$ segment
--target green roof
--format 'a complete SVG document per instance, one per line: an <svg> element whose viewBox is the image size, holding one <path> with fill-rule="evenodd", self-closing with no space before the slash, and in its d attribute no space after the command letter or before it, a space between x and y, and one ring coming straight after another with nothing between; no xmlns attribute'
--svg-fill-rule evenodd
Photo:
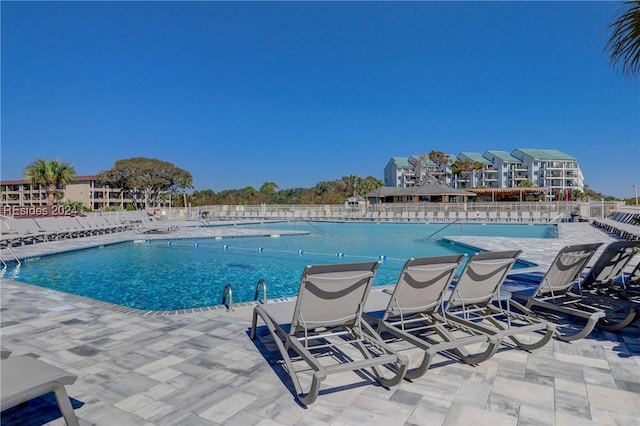
<svg viewBox="0 0 640 426"><path fill-rule="evenodd" d="M486 164L490 164L490 162L479 153L475 152L461 152L458 156L458 157L462 156L466 157L472 161L481 163Z"/></svg>
<svg viewBox="0 0 640 426"><path fill-rule="evenodd" d="M423 162L427 165L433 165L435 164L427 155L424 160L426 160ZM414 159L419 160L421 155L412 155L411 158Z"/></svg>
<svg viewBox="0 0 640 426"><path fill-rule="evenodd" d="M500 159L504 162L518 162L522 161L505 151L500 151L488 150L484 155L485 158L489 155L493 156Z"/></svg>
<svg viewBox="0 0 640 426"><path fill-rule="evenodd" d="M520 156L524 154L538 160L563 160L576 161L576 158L557 150L533 149L519 149L513 150L512 155L516 157Z"/></svg>
<svg viewBox="0 0 640 426"><path fill-rule="evenodd" d="M410 167L411 165L406 157L392 157L392 161L396 163L397 166L402 167Z"/></svg>

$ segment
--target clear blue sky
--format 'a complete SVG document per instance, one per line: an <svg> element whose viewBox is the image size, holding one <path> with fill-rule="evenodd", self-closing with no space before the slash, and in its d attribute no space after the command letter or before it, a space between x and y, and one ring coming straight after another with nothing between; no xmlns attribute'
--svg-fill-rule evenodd
<svg viewBox="0 0 640 426"><path fill-rule="evenodd" d="M143 156L168 161L193 173L195 188L218 191L275 182L280 188L306 187L351 174L381 178L388 159L439 150L455 155L463 151L512 150L519 148L558 149L578 158L589 187L611 196L632 197L632 183L640 184L640 80L627 78L611 66L604 48L609 34L608 26L625 8L619 2L274 2L1 2L2 11L1 179L22 179L24 167L39 157L70 162L79 174L93 174L110 168L117 159Z"/></svg>

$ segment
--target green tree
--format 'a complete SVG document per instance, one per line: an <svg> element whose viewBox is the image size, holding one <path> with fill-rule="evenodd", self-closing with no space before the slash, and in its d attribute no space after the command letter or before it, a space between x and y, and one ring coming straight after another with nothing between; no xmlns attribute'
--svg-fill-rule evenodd
<svg viewBox="0 0 640 426"><path fill-rule="evenodd" d="M385 185L384 184L383 181L376 178L372 176L368 176L367 178L361 179L359 184L358 191L358 195L363 195L371 192Z"/></svg>
<svg viewBox="0 0 640 426"><path fill-rule="evenodd" d="M437 171L436 175L443 175L443 168L448 165L449 165L450 161L449 156L443 152L434 150L432 150L428 155L429 159L436 165Z"/></svg>
<svg viewBox="0 0 640 426"><path fill-rule="evenodd" d="M630 76L637 75L640 71L640 0L623 2L630 8L617 18L609 27L613 30L607 43L606 48L610 53L610 60L613 66L622 63L622 73Z"/></svg>
<svg viewBox="0 0 640 426"><path fill-rule="evenodd" d="M273 182L264 182L260 188L260 193L270 198L271 198L275 195L278 188L277 184Z"/></svg>
<svg viewBox="0 0 640 426"><path fill-rule="evenodd" d="M527 188L534 187L534 185L531 181L525 180L526 181L522 181L517 185L520 187L525 187Z"/></svg>
<svg viewBox="0 0 640 426"><path fill-rule="evenodd" d="M192 182L192 177L190 173L168 162L141 157L117 160L110 170L100 172L96 177L99 182L122 188L133 201L134 207L139 208L143 206L146 210L151 206L156 206L162 199L163 194L175 191L179 186L179 179L185 179Z"/></svg>
<svg viewBox="0 0 640 426"><path fill-rule="evenodd" d="M62 162L58 160L54 160L48 161L44 159L38 159L25 168L25 178L30 181L33 186L41 185L45 187L47 198L47 205L53 205L56 192L59 186L64 186L70 182L76 177L76 173L74 167L67 163Z"/></svg>
<svg viewBox="0 0 640 426"><path fill-rule="evenodd" d="M202 191L194 191L192 195L193 204L197 206L210 205L218 204L219 202L216 195L214 191L210 189L207 189Z"/></svg>
<svg viewBox="0 0 640 426"><path fill-rule="evenodd" d="M190 174L188 175L184 174L186 175L180 176L176 179L177 186L182 190L183 200L183 207L187 208L187 197L186 190L189 189L193 188L193 182L192 178Z"/></svg>
<svg viewBox="0 0 640 426"><path fill-rule="evenodd" d="M574 201L582 200L586 199L584 192L579 189L572 189L570 192L570 199Z"/></svg>
<svg viewBox="0 0 640 426"><path fill-rule="evenodd" d="M452 165L452 172L465 180L466 180L465 187L467 187L469 183L469 177L475 166L475 162L471 161L467 159L462 160L458 159Z"/></svg>

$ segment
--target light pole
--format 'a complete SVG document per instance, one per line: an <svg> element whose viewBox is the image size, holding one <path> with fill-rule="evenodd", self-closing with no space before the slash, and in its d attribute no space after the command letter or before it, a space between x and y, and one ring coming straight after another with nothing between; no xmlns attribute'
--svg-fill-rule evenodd
<svg viewBox="0 0 640 426"><path fill-rule="evenodd" d="M636 184L632 184L632 185L634 189L635 202L635 206L638 206L638 195L637 186Z"/></svg>

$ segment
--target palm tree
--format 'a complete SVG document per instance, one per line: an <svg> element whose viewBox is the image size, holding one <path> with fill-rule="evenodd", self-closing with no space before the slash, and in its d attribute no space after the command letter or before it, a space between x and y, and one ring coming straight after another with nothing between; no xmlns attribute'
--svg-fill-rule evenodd
<svg viewBox="0 0 640 426"><path fill-rule="evenodd" d="M33 186L40 185L44 186L47 196L47 205L53 205L58 186L63 186L69 183L76 177L76 173L74 167L69 164L55 160L47 161L43 159L39 159L34 162L25 168L25 177L30 181Z"/></svg>
<svg viewBox="0 0 640 426"><path fill-rule="evenodd" d="M613 31L607 43L606 47L610 52L610 61L615 66L618 62L622 62L622 69L623 73L631 76L640 73L640 0L624 2L631 7L609 26Z"/></svg>
<svg viewBox="0 0 640 426"><path fill-rule="evenodd" d="M186 189L189 188L193 188L193 181L191 177L189 176L181 176L176 179L178 186L182 189L183 199L183 207L187 208L187 198Z"/></svg>

